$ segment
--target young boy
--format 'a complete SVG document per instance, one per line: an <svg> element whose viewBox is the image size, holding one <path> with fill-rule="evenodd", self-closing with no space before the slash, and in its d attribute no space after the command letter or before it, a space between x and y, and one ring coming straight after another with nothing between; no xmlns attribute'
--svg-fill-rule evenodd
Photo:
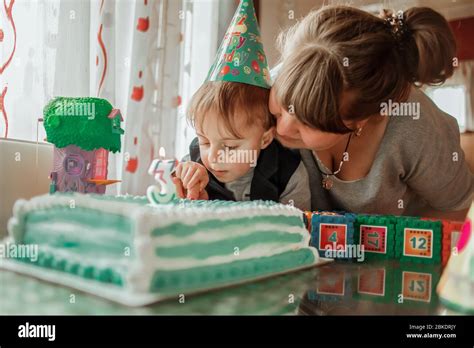
<svg viewBox="0 0 474 348"><path fill-rule="evenodd" d="M259 33L252 2L244 0L239 6L218 53L216 61L210 71L206 81L193 96L188 111L188 118L196 130L197 136L190 145L190 160L178 165L173 179L179 197L193 199L214 199L244 201L261 199L293 204L303 210L310 210L310 193L308 175L297 151L284 148L274 137L274 120L268 109L270 86L269 72Z"/></svg>

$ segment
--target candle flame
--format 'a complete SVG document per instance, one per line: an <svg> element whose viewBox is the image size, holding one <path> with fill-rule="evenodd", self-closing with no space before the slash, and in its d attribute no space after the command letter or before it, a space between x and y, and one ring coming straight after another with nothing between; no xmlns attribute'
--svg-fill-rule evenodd
<svg viewBox="0 0 474 348"><path fill-rule="evenodd" d="M164 158L166 154L165 151L164 147L160 147L159 152L159 154L160 158Z"/></svg>

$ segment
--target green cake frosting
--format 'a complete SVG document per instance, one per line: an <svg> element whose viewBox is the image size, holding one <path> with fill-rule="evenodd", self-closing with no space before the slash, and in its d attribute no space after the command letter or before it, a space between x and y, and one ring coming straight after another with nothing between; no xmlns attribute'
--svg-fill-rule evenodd
<svg viewBox="0 0 474 348"><path fill-rule="evenodd" d="M159 291L164 293L173 292L184 290L198 290L214 285L214 286L244 281L253 278L267 276L272 274L306 266L315 262L315 255L309 248L304 248L299 250L286 252L271 256L254 259L250 259L212 266L198 267L190 269L175 271L167 271L157 270L151 283L151 287L150 291Z"/></svg>
<svg viewBox="0 0 474 348"><path fill-rule="evenodd" d="M120 114L113 119L107 118L113 108L111 104L105 99L87 97L81 98L57 97L50 101L45 107L43 112L44 118L44 125L47 135L47 140L60 149L69 145L75 145L86 151L103 148L112 152L120 152L121 146L120 135L125 132L120 127Z"/></svg>

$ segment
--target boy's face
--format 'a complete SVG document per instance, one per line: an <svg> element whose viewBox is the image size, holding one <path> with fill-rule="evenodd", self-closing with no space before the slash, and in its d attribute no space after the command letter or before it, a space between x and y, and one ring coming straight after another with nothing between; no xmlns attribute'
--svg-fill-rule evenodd
<svg viewBox="0 0 474 348"><path fill-rule="evenodd" d="M274 129L265 130L258 122L251 126L245 125L245 117L239 117L237 112L235 128L244 138L238 138L228 130L223 120L220 119L216 111L210 110L206 115L205 120L196 129L199 141L201 159L206 168L222 183L226 183L231 182L245 175L255 165L261 149L265 148L272 142Z"/></svg>

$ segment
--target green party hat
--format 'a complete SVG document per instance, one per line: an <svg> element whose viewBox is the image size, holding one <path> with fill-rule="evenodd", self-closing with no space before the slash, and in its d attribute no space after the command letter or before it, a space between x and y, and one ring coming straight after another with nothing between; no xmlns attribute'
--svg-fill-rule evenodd
<svg viewBox="0 0 474 348"><path fill-rule="evenodd" d="M271 87L271 79L266 57L261 40L260 32L254 8L253 0L241 0L217 53L215 60L207 76L206 81L226 81L244 83L268 89Z"/></svg>

